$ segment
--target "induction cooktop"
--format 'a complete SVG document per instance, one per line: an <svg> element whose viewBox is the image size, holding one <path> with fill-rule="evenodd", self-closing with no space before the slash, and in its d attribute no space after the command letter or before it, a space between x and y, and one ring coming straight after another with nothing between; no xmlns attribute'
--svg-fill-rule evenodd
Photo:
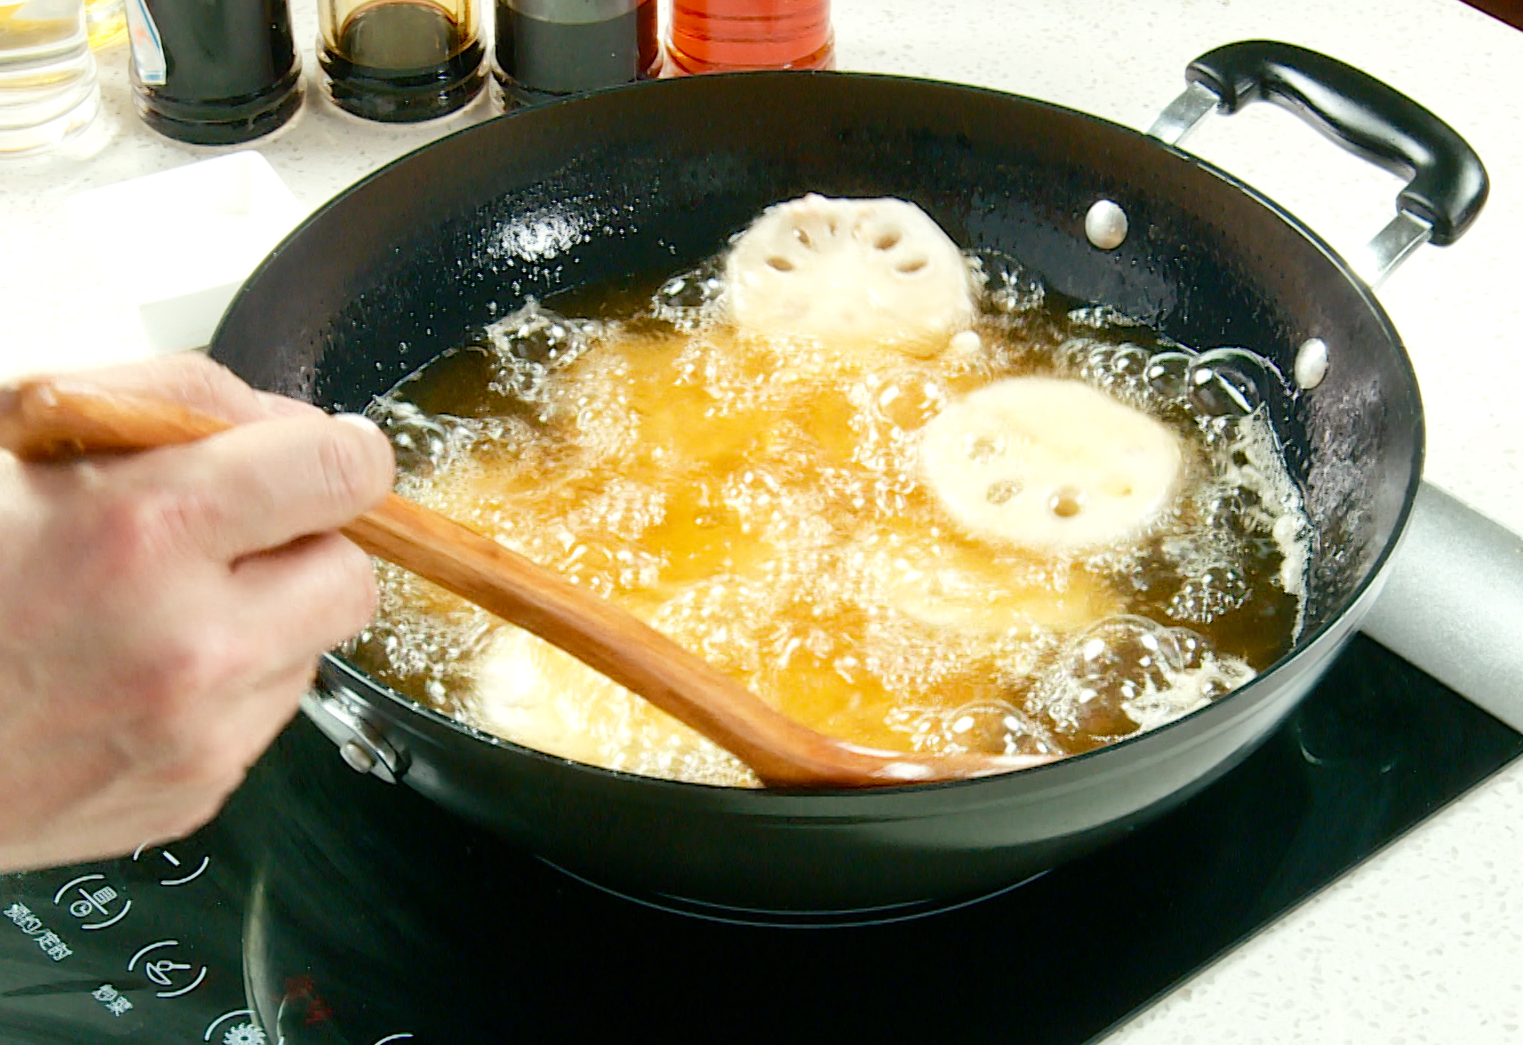
<svg viewBox="0 0 1523 1045"><path fill-rule="evenodd" d="M1008 1040L1013 1032L1030 1045L1077 1045L1102 1035L1522 753L1523 736L1369 639L1357 638L1310 697L1255 754L1191 801L1103 850L983 897L952 897L932 908L736 924L726 913L613 894L562 872L457 819L407 789L354 774L308 721L294 721L211 825L187 839L121 859L0 878L0 1039L10 1045L67 1043L435 1045L628 1037L691 1041L744 1029L746 1037L841 1035L842 1040Z"/></svg>

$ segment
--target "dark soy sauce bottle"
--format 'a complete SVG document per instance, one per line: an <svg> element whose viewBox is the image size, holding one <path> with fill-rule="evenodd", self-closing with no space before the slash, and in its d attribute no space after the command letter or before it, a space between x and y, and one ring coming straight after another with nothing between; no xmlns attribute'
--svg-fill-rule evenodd
<svg viewBox="0 0 1523 1045"><path fill-rule="evenodd" d="M254 139L283 125L299 108L302 98L300 65L295 51L287 0L127 0L131 49L130 76L137 113L151 128L171 138L196 144L225 145Z"/></svg>
<svg viewBox="0 0 1523 1045"><path fill-rule="evenodd" d="M542 102L587 90L623 84L654 75L659 69L660 54L657 30L658 0L495 0L496 21L494 75L501 88L505 107Z"/></svg>
<svg viewBox="0 0 1523 1045"><path fill-rule="evenodd" d="M443 116L471 102L484 83L484 53L474 0L318 0L321 39L318 59L327 77L329 94L339 107L367 119L389 122L413 122Z"/></svg>

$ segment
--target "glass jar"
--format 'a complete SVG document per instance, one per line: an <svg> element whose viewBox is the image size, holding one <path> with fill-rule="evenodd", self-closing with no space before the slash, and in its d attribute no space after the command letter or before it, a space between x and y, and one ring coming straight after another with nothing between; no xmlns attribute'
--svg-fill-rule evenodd
<svg viewBox="0 0 1523 1045"><path fill-rule="evenodd" d="M295 50L287 0L127 0L127 16L132 59L130 73L137 113L151 128L171 138L196 144L219 145L249 141L281 127L298 109L302 100L301 69Z"/></svg>
<svg viewBox="0 0 1523 1045"><path fill-rule="evenodd" d="M126 40L127 30L124 0L86 0L85 7L89 45L93 51L101 51L115 46Z"/></svg>
<svg viewBox="0 0 1523 1045"><path fill-rule="evenodd" d="M834 49L829 0L672 0L671 26L667 46L667 73L674 75L713 72L778 69L834 69Z"/></svg>
<svg viewBox="0 0 1523 1045"><path fill-rule="evenodd" d="M101 108L95 63L87 44L83 0L27 0L21 3L0 3L0 156L16 156L48 149L75 138L94 122Z"/></svg>
<svg viewBox="0 0 1523 1045"><path fill-rule="evenodd" d="M494 76L502 90L505 105L538 103L583 91L629 83L653 75L659 66L660 52L657 31L658 0L495 0Z"/></svg>
<svg viewBox="0 0 1523 1045"><path fill-rule="evenodd" d="M320 35L319 58L333 102L360 117L387 122L413 122L441 116L459 109L472 100L484 84L484 51L475 0L318 0Z"/></svg>

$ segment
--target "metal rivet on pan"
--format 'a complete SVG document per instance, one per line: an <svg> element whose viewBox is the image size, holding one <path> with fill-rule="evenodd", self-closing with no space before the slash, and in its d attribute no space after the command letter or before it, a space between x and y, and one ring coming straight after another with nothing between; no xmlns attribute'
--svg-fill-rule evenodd
<svg viewBox="0 0 1523 1045"><path fill-rule="evenodd" d="M1311 338L1302 343L1298 348L1294 364L1294 378L1297 386L1304 391L1317 387L1325 378L1328 368L1328 349L1326 344L1321 338Z"/></svg>
<svg viewBox="0 0 1523 1045"><path fill-rule="evenodd" d="M339 746L339 752L344 761L353 769L361 773L370 773L375 767L378 761L376 755L364 744L357 740L352 739Z"/></svg>
<svg viewBox="0 0 1523 1045"><path fill-rule="evenodd" d="M1128 233L1128 222L1125 212L1113 201L1103 199L1096 202L1088 211L1085 221L1085 229L1087 237L1094 246L1103 250L1113 250L1121 245Z"/></svg>

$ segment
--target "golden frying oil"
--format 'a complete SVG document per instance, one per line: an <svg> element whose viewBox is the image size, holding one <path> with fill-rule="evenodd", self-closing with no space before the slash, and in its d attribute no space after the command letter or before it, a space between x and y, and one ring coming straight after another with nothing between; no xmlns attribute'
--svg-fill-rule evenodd
<svg viewBox="0 0 1523 1045"><path fill-rule="evenodd" d="M893 749L1077 752L1102 744L1205 702L1263 669L1290 646L1300 600L1295 561L1306 552L1299 502L1260 410L1201 410L1189 385L1149 379L1149 364L1192 357L1167 342L1138 347L1135 327L988 292L975 337L963 333L925 359L890 348L737 337L709 295L694 305L661 299L635 315L595 321L567 318L533 304L490 327L485 338L431 364L378 405L404 465L401 490L619 603L810 727L857 743ZM1188 445L1189 484L1167 516L1134 543L1061 558L962 535L927 491L917 468L917 432L950 401L995 379L1038 372L1086 380L1166 421ZM352 649L355 661L412 698L533 747L627 771L724 784L754 782L731 757L557 651L397 569L382 567L382 613Z"/></svg>

